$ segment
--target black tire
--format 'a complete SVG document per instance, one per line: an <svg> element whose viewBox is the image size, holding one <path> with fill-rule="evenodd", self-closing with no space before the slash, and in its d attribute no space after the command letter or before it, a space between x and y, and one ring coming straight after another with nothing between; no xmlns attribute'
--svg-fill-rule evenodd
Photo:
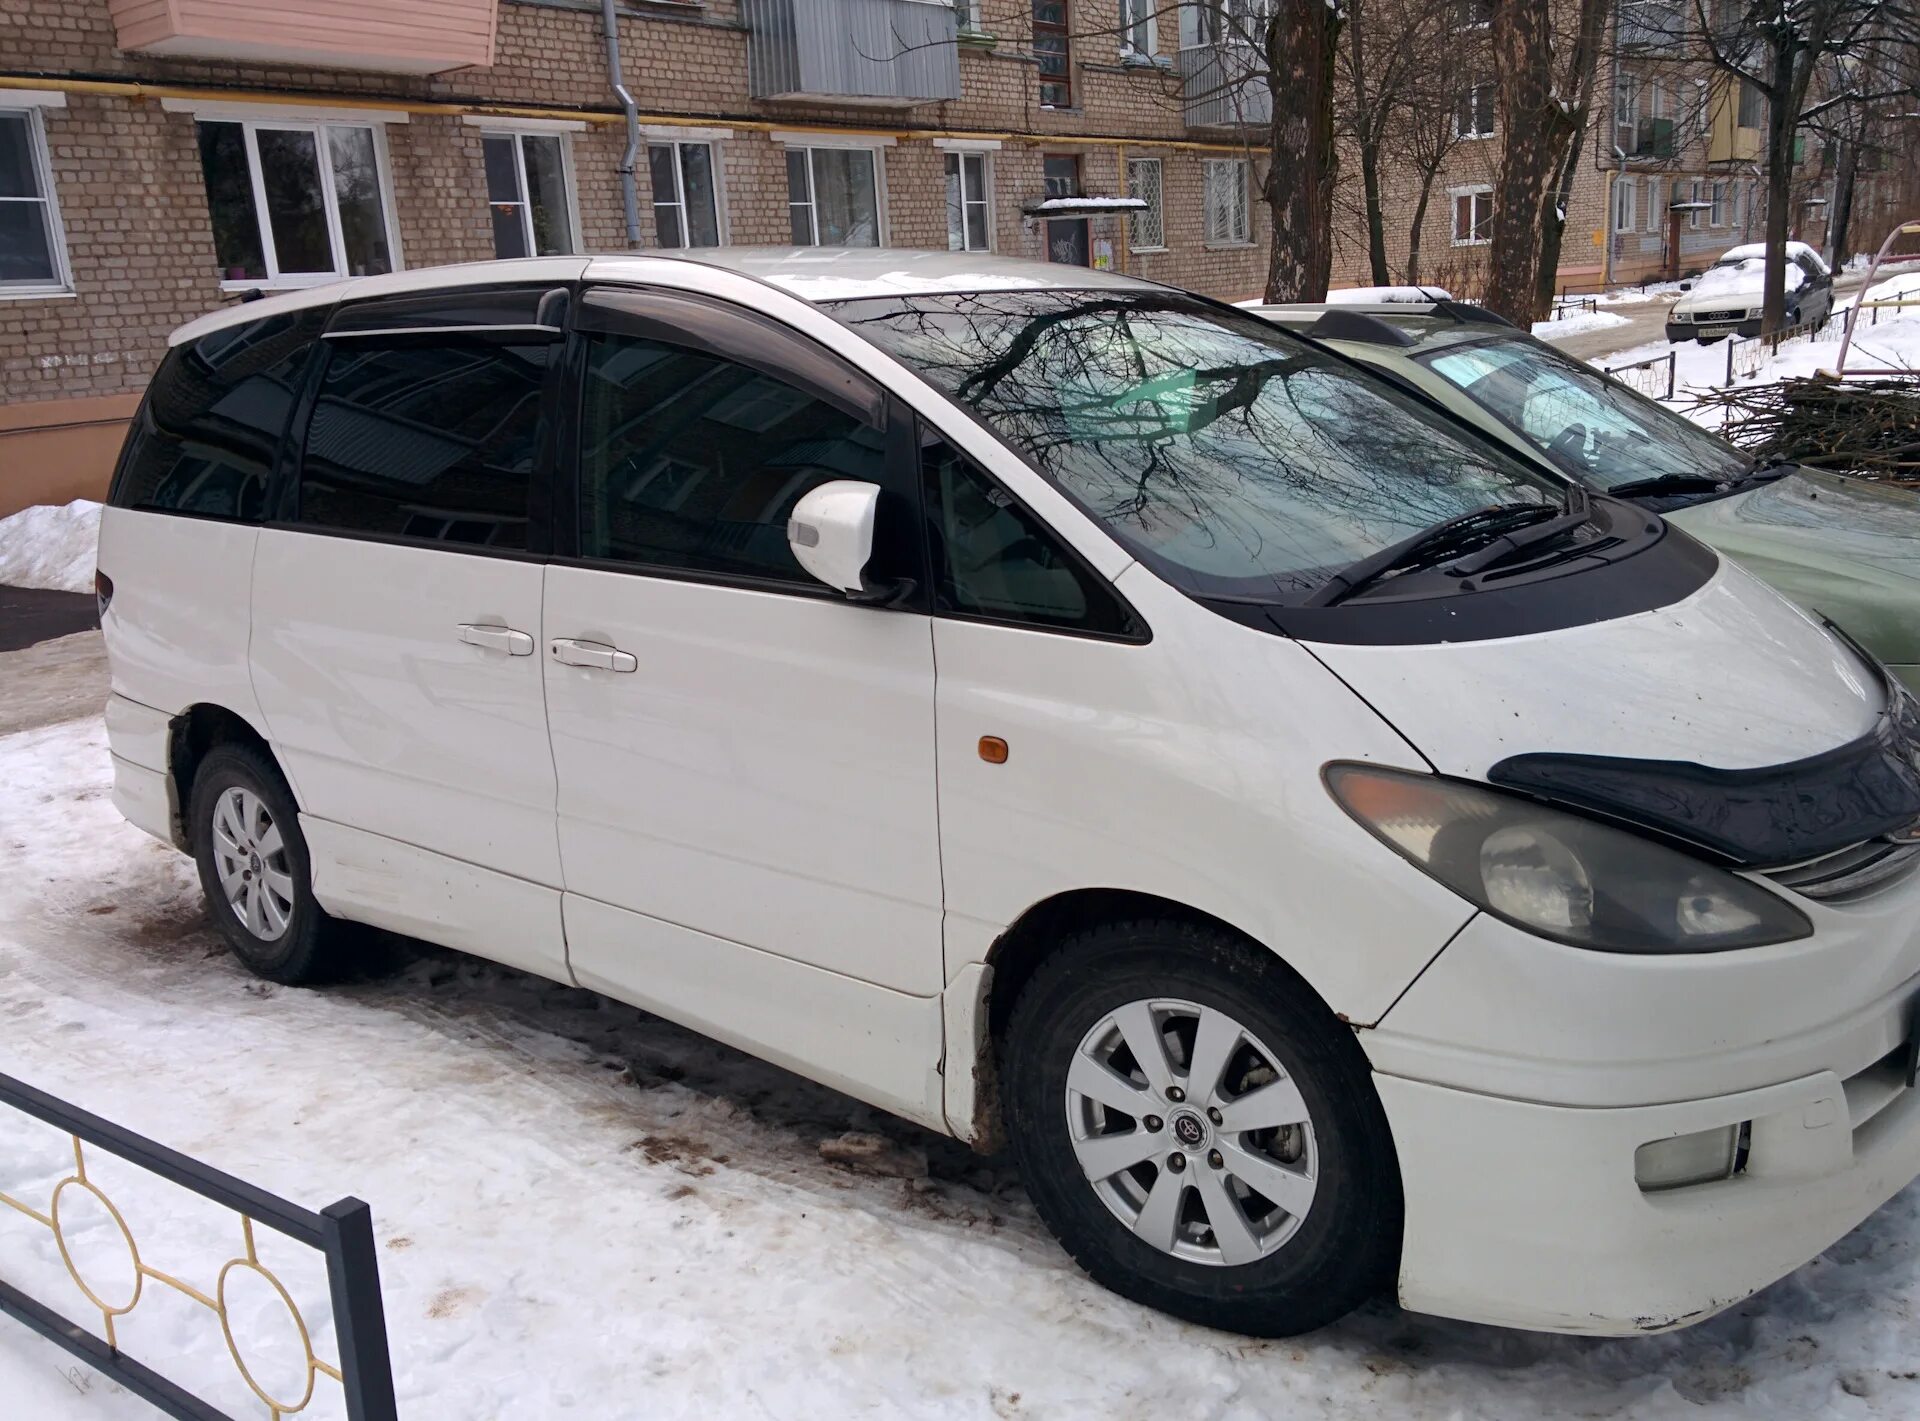
<svg viewBox="0 0 1920 1421"><path fill-rule="evenodd" d="M1272 954L1223 932L1175 920L1142 920L1103 926L1075 935L1044 963L1020 993L1005 1033L1002 1083L1010 1144L1036 1209L1066 1250L1092 1278L1122 1296L1192 1322L1256 1337L1290 1336L1331 1324L1393 1281L1404 1227L1401 1183L1391 1135L1364 1055L1353 1037L1303 981ZM1152 998L1173 998L1225 1012L1271 1050L1304 1099L1314 1131L1316 1192L1290 1237L1256 1260L1229 1267L1174 1255L1138 1237L1096 1193L1074 1151L1067 1118L1067 1073L1082 1039L1117 1008Z"/></svg>
<svg viewBox="0 0 1920 1421"><path fill-rule="evenodd" d="M309 853L299 826L297 804L270 755L251 745L232 743L215 746L201 761L193 778L188 825L191 844L212 920L243 965L258 976L283 985L305 985L337 977L344 964L344 924L327 916L312 895ZM216 863L214 828L216 811L223 795L236 788L257 796L280 831L286 873L292 884L285 931L271 939L253 930L228 898Z"/></svg>

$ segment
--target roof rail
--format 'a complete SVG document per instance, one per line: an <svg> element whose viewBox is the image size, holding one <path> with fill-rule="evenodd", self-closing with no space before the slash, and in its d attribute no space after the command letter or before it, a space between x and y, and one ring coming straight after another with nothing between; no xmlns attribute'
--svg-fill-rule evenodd
<svg viewBox="0 0 1920 1421"><path fill-rule="evenodd" d="M1512 328L1512 323L1498 314L1483 307L1452 300L1444 300L1433 303L1433 313L1464 322L1494 324Z"/></svg>

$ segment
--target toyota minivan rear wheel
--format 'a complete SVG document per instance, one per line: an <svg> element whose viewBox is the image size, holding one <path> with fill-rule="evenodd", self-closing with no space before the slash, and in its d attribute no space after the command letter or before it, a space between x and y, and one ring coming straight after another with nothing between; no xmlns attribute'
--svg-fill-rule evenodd
<svg viewBox="0 0 1920 1421"><path fill-rule="evenodd" d="M341 965L343 924L326 915L312 895L309 857L293 797L272 760L256 747L237 743L218 745L203 758L194 776L188 816L190 841L213 920L243 965L260 977L286 985L303 985L335 976Z"/></svg>
<svg viewBox="0 0 1920 1421"><path fill-rule="evenodd" d="M1040 1216L1089 1275L1124 1296L1194 1322L1253 1335L1286 1336L1321 1327L1346 1313L1391 1281L1401 1241L1402 1197L1391 1137L1363 1055L1351 1032L1274 956L1222 932L1180 921L1142 921L1098 927L1074 938L1040 967L1015 1004L1004 1042L1005 1109L1012 1148Z"/></svg>

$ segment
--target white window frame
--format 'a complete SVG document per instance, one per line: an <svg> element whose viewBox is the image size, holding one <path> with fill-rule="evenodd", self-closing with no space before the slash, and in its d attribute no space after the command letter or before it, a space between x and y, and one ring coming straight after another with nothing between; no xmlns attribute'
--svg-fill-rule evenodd
<svg viewBox="0 0 1920 1421"><path fill-rule="evenodd" d="M982 34L981 0L952 0L952 6L955 11L960 35Z"/></svg>
<svg viewBox="0 0 1920 1421"><path fill-rule="evenodd" d="M1614 180L1613 222L1612 231L1617 234L1627 234L1635 231L1637 222L1637 202L1639 183L1631 177L1621 173Z"/></svg>
<svg viewBox="0 0 1920 1421"><path fill-rule="evenodd" d="M1715 180L1711 186L1709 199L1712 204L1708 224L1711 228L1721 228L1728 225L1728 185L1725 180Z"/></svg>
<svg viewBox="0 0 1920 1421"><path fill-rule="evenodd" d="M1662 188L1666 180L1659 176L1649 176L1645 179L1646 189L1646 204L1644 218L1644 231L1649 234L1657 234L1663 230L1664 203L1662 201Z"/></svg>
<svg viewBox="0 0 1920 1421"><path fill-rule="evenodd" d="M1470 84L1462 93L1454 108L1453 123L1455 137L1463 141L1484 140L1495 136L1498 129L1497 106L1497 89L1494 81L1487 80ZM1460 122L1463 104L1469 110L1475 123L1485 122L1486 127L1469 130L1463 129ZM1475 97L1483 93L1489 95L1484 105Z"/></svg>
<svg viewBox="0 0 1920 1421"><path fill-rule="evenodd" d="M1131 157L1127 159L1127 197L1135 196L1132 170L1135 164L1151 164L1160 171L1155 190L1158 204L1151 208L1160 229L1160 240L1156 243L1140 243L1135 236L1137 219L1142 213L1129 213L1128 245L1131 252L1149 253L1166 251L1165 189L1165 164L1162 158L1155 156L1143 157Z"/></svg>
<svg viewBox="0 0 1920 1421"><path fill-rule="evenodd" d="M1704 211L1701 207L1696 206L1687 212L1687 223L1689 231L1700 231L1703 225ZM1703 182L1694 178L1690 181L1689 194L1689 202L1695 204L1702 203Z"/></svg>
<svg viewBox="0 0 1920 1421"><path fill-rule="evenodd" d="M1151 62L1158 52L1159 42L1157 23L1158 0L1118 0L1119 51L1122 59ZM1143 24L1147 45L1143 51L1135 42L1135 35Z"/></svg>
<svg viewBox="0 0 1920 1421"><path fill-rule="evenodd" d="M568 230L569 250L556 255L573 255L579 253L583 246L570 132L584 128L584 123L560 122L551 123L480 124L482 138L507 138L512 140L524 243L529 256L536 256L530 193L527 176L524 141L528 137L558 137L564 193L564 217ZM491 200L484 191L484 163L482 200L491 208Z"/></svg>
<svg viewBox="0 0 1920 1421"><path fill-rule="evenodd" d="M812 153L816 150L860 150L872 153L875 195L876 246L882 248L890 245L885 149L894 146L896 140L891 137L860 135L835 135L775 130L769 136L784 149L780 182L786 188L785 153L800 151L807 154L808 198L807 207L814 246L820 246ZM783 202L790 221L793 204L789 191Z"/></svg>
<svg viewBox="0 0 1920 1421"><path fill-rule="evenodd" d="M1475 237L1471 235L1473 228L1481 226L1481 222L1472 220L1471 214L1477 209L1479 199L1485 199L1487 209L1486 222L1491 222L1493 188L1491 184L1472 184L1452 187L1448 189L1451 245L1458 247L1490 245L1491 236ZM1467 235L1463 237L1459 229L1457 200L1462 197L1477 199L1469 208L1470 221Z"/></svg>
<svg viewBox="0 0 1920 1421"><path fill-rule="evenodd" d="M1623 71L1616 73L1614 85L1614 120L1616 129L1623 129L1630 133L1636 132L1640 111L1641 80L1635 75ZM1623 147L1632 147L1630 139Z"/></svg>
<svg viewBox="0 0 1920 1421"><path fill-rule="evenodd" d="M74 295L64 227L59 209L43 116L40 109L65 107L64 93L39 91L0 91L0 113L25 119L29 159L40 195L35 198L0 198L0 202L33 202L41 206L54 271L48 281L0 286L0 301L34 300Z"/></svg>
<svg viewBox="0 0 1920 1421"><path fill-rule="evenodd" d="M1470 15L1473 8L1472 0L1452 0L1449 16L1449 28L1456 33L1490 29L1491 25L1490 11L1488 18L1479 20L1461 19L1459 14L1464 10Z"/></svg>
<svg viewBox="0 0 1920 1421"><path fill-rule="evenodd" d="M943 151L942 160L944 196L945 168L948 163L956 164L961 183L960 246L952 246L953 232L950 224L948 231L948 251L991 252L996 248L996 211L994 199L995 179L992 151L979 147L950 146ZM987 238L987 244L983 249L970 246L966 219L968 206L976 204L984 207ZM982 191L978 200L967 197L966 165L969 159L979 159Z"/></svg>
<svg viewBox="0 0 1920 1421"><path fill-rule="evenodd" d="M1242 158L1227 159L1206 159L1203 165L1203 184L1202 191L1204 244L1209 248L1232 248L1252 245L1252 178L1250 161ZM1212 229L1213 207L1210 197L1217 170L1230 167L1234 169L1242 196L1238 208L1245 224L1241 232L1216 232Z"/></svg>
<svg viewBox="0 0 1920 1421"><path fill-rule="evenodd" d="M644 145L649 151L649 181L650 177L650 149L664 145L672 150L676 197L679 210L683 238L689 230L685 215L687 208L681 146L707 146L712 177L716 228L719 247L731 246L724 174L724 151L722 139L707 129L674 130L656 127L646 127L642 129ZM657 214L655 220L655 242L665 250L689 251L702 250L684 242L679 247L666 247L660 242Z"/></svg>
<svg viewBox="0 0 1920 1421"><path fill-rule="evenodd" d="M265 105L162 99L162 109L190 113L197 122L240 124L242 130L256 219L260 226L261 250L267 273L265 279L220 279L220 290L229 292L262 289L299 289L340 279L345 275L344 237L340 227L332 176L330 147L322 130L331 127L370 129L393 272L406 269L395 211L393 173L385 125L406 120L406 115L377 110L314 110ZM314 132L321 168L323 200L334 264L333 272L284 274L278 271L255 135L260 128Z"/></svg>

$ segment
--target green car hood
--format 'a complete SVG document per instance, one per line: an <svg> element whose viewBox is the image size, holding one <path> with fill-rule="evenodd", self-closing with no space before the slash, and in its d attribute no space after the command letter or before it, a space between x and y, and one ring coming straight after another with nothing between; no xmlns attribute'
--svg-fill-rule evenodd
<svg viewBox="0 0 1920 1421"><path fill-rule="evenodd" d="M1806 469L1752 491L1669 513L1669 521L1737 561L1800 605L1831 619L1920 690L1920 494L1859 479Z"/></svg>

